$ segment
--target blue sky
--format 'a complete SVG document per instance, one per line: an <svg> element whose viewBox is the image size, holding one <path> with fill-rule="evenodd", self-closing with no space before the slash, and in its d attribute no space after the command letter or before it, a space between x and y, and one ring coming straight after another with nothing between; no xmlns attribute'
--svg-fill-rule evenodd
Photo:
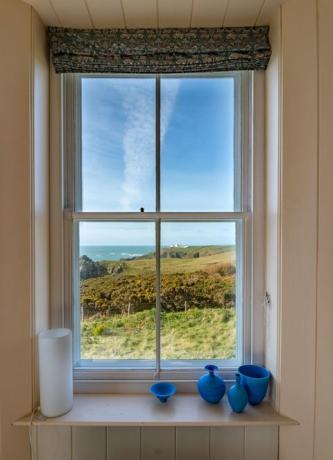
<svg viewBox="0 0 333 460"><path fill-rule="evenodd" d="M84 78L82 82L82 153L83 211L138 211L142 206L147 211L155 211L155 80L149 78ZM161 211L233 211L233 121L234 91L232 78L162 78L161 83ZM228 244L234 242L234 224L194 224L169 224L165 244ZM81 225L81 244L109 245L122 244L149 244L150 237L141 225L134 233L126 224L89 223Z"/></svg>

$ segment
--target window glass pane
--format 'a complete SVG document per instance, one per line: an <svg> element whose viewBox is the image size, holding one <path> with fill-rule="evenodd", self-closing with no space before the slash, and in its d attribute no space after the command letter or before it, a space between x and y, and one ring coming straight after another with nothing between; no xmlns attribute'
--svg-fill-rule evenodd
<svg viewBox="0 0 333 460"><path fill-rule="evenodd" d="M161 211L233 211L235 206L234 201L234 83L233 77L209 78L161 78Z"/></svg>
<svg viewBox="0 0 333 460"><path fill-rule="evenodd" d="M80 223L80 301L81 323L81 359L140 360L155 360L155 338L156 334L155 323L156 300L155 293L155 223L146 223L122 222L92 223Z"/></svg>
<svg viewBox="0 0 333 460"><path fill-rule="evenodd" d="M235 359L236 354L236 284L235 223L205 222L190 222L185 223L161 223L161 354L162 360Z"/></svg>
<svg viewBox="0 0 333 460"><path fill-rule="evenodd" d="M141 206L148 211L155 211L155 80L151 78L82 78L82 210L87 211L140 211Z"/></svg>

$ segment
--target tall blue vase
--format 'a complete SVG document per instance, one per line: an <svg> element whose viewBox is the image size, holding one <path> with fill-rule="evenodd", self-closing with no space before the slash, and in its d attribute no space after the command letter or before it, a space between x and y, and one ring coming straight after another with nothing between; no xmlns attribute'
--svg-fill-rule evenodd
<svg viewBox="0 0 333 460"><path fill-rule="evenodd" d="M244 387L241 385L240 380L240 374L236 372L236 381L234 385L229 389L227 395L229 403L231 407L234 412L239 413L243 412L244 409L248 402L248 396L246 391Z"/></svg>
<svg viewBox="0 0 333 460"><path fill-rule="evenodd" d="M204 367L209 373L200 377L197 384L198 390L202 398L206 401L213 404L217 404L223 397L225 392L225 385L223 379L215 374L218 369L218 367L214 365L208 365Z"/></svg>

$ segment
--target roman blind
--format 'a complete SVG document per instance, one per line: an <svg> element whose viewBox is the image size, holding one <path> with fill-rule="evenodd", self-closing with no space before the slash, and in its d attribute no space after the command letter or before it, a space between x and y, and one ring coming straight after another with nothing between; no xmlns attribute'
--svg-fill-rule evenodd
<svg viewBox="0 0 333 460"><path fill-rule="evenodd" d="M77 72L82 73L134 73L138 74L153 73L183 73L225 71L248 70L263 70L267 67L271 53L271 49L268 36L269 26L259 26L257 27L197 28L179 29L172 28L166 29L74 29L53 27L49 27L49 40L52 62L57 73Z"/></svg>

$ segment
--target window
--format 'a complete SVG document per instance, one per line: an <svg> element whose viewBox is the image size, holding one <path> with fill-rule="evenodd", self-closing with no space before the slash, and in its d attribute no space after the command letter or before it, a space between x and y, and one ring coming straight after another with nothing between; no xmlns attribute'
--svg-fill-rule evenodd
<svg viewBox="0 0 333 460"><path fill-rule="evenodd" d="M108 369L111 376L131 371L130 375L189 375L209 361L229 370L250 359L261 338L261 313L255 313L256 283L261 283L263 267L254 270L255 228L260 229L263 223L259 212L255 212L255 197L258 193L253 189L254 101L254 76L250 71L232 73L158 76L68 75L63 77L64 99L64 179L65 214L64 273L67 309L66 322L74 329L74 365L79 369Z"/></svg>

